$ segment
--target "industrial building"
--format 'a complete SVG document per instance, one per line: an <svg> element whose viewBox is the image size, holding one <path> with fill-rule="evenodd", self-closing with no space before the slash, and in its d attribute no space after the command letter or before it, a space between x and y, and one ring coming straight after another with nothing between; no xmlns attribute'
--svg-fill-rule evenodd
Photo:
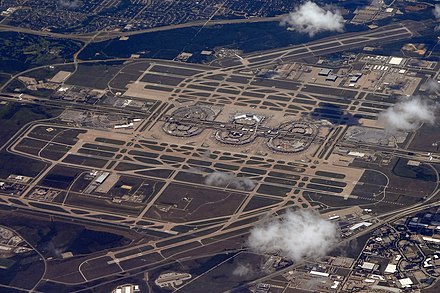
<svg viewBox="0 0 440 293"><path fill-rule="evenodd" d="M329 69L325 68L324 69L320 69L322 70L318 73L318 75L323 76L329 76L331 74L332 70L333 69Z"/></svg>

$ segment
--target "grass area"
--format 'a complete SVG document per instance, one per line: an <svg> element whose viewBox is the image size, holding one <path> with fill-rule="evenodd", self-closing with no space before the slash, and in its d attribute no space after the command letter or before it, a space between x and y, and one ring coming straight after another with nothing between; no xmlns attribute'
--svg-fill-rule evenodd
<svg viewBox="0 0 440 293"><path fill-rule="evenodd" d="M6 179L10 174L21 175L31 177L35 177L46 167L46 163L36 160L4 152L0 152L0 178Z"/></svg>
<svg viewBox="0 0 440 293"><path fill-rule="evenodd" d="M55 63L62 63L71 60L73 55L80 47L80 43L67 40L62 40L45 37L9 32L0 33L0 72L14 73L38 66Z"/></svg>
<svg viewBox="0 0 440 293"><path fill-rule="evenodd" d="M8 103L10 104L0 105L0 132L0 144L3 145L16 133L29 122L41 119L46 119L54 117L60 114L62 110L57 108L47 108L43 106L30 104ZM23 175L33 177L37 175L45 166L43 162L11 154L4 152L0 152L0 178L5 178L11 174Z"/></svg>
<svg viewBox="0 0 440 293"><path fill-rule="evenodd" d="M37 247L41 253L48 257L60 257L60 253L58 248L62 248L66 251L70 251L75 254L90 253L109 248L117 247L128 244L130 240L122 235L98 230L99 228L90 229L80 224L76 224L57 221L53 221L49 222L37 217L22 215L7 215L7 213L0 212L0 224L10 227L22 234L27 236L28 241Z"/></svg>
<svg viewBox="0 0 440 293"><path fill-rule="evenodd" d="M9 80L10 76L10 75L2 73L0 73L0 86L2 85Z"/></svg>
<svg viewBox="0 0 440 293"><path fill-rule="evenodd" d="M399 176L407 178L436 182L436 175L433 170L429 166L425 164L415 165L408 165L409 159L400 158L397 162L393 169L393 173Z"/></svg>
<svg viewBox="0 0 440 293"><path fill-rule="evenodd" d="M56 108L49 108L39 105L29 104L9 103L4 105L0 105L0 125L3 127L0 127L0 145L2 145L9 139L26 124L32 121L51 118L59 115L62 111L62 109Z"/></svg>
<svg viewBox="0 0 440 293"><path fill-rule="evenodd" d="M68 79L67 84L79 85L80 86L101 89L106 89L110 81L117 73L120 69L120 65L123 63L113 62L106 62L108 63L86 64L80 64L75 74Z"/></svg>

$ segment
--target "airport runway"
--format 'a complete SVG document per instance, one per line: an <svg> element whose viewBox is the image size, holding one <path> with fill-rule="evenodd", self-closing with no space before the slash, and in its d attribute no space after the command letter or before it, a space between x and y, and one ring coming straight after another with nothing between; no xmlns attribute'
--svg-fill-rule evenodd
<svg viewBox="0 0 440 293"><path fill-rule="evenodd" d="M121 92L128 81L133 85L125 94L134 98L153 97L158 101L157 107L145 112L124 109L116 110L111 106L97 105L81 105L25 95L21 96L13 94L3 95L1 99L66 107L102 113L111 113L127 115L140 115L146 120L137 128L132 137L124 137L123 146L106 158L105 152L94 154L97 145L101 147L115 147L108 143L83 140L67 151L58 160L43 156L42 150L53 144L61 145L67 149L71 146L50 140L38 139L29 134L38 124L33 125L10 143L8 150L12 153L41 160L51 165L30 182L20 197L6 196L1 204L45 213L136 229L146 229L159 234L161 225L169 230L166 238L145 243L139 243L86 257L79 263L74 260L65 260L66 269L63 275L49 279L68 284L79 284L165 262L177 258L185 253L246 235L263 214L281 212L289 205L311 206L303 195L304 191L336 196L335 184L352 184L352 178L338 180L317 174L314 169L328 159L336 147L347 147L342 141L351 119L375 120L379 112L394 104L384 96L369 90L344 89L337 86L317 85L303 82L261 78L255 75L254 70L272 67L277 64L293 62L379 43L383 44L416 37L424 27L423 23L407 21L365 32L346 34L298 46L240 56L215 62L210 66L159 60L145 60L144 64L128 64L123 66L116 77L108 81L108 89ZM138 176L163 183L163 191L176 182L194 188L202 188L202 184L195 182L185 182L181 175L191 169L231 171L259 181L254 190L248 192L232 214L215 216L202 220L187 219L180 222L171 222L159 217L153 218L151 211L158 202L162 194L157 192L137 213L129 214L119 211L107 211L94 207L76 206L68 201L44 203L29 199L29 194L51 170L53 166L73 167L88 171L110 171L133 177ZM335 125L326 137L315 139L320 145L309 161L305 162L272 159L268 156L246 155L220 150L214 157L206 156L206 149L180 143L161 143L149 141L141 137L142 132L152 130L154 126L163 123L172 104L198 103L231 108L241 107L250 111L278 113L282 116L294 115L300 117L314 113L317 119L335 119ZM424 163L440 163L440 155L417 151L410 155L407 151L393 146L378 146L360 143L358 147L392 154L398 157L415 159ZM383 215L384 223L396 217L419 209L423 202L401 210ZM245 209L256 196L276 201L272 204L250 210ZM222 127L220 122L196 121L197 124L206 126L205 132ZM162 178L139 173L167 169L171 174ZM102 167L87 165L86 160L91 158L106 161ZM261 185L281 190L290 190L282 195L272 194ZM246 192L223 187L211 187L215 191L242 193ZM137 168L124 170L115 168L120 164L129 162ZM184 226L197 229L180 233L170 229ZM385 200L359 197L355 198L371 204ZM67 157L76 155L84 160L80 163L68 161ZM323 190L312 188L311 180L321 182ZM25 145L31 139L36 144L42 144L41 148ZM53 123L46 126L63 127L67 125ZM376 96L384 97L379 102ZM270 128L261 128L264 133ZM77 192L78 197L85 195ZM435 192L428 199L435 197Z"/></svg>
<svg viewBox="0 0 440 293"><path fill-rule="evenodd" d="M349 50L375 44L385 44L413 37L419 35L419 31L426 29L423 23L412 21L405 21L392 24L369 31L342 34L338 36L328 38L313 42L291 47L265 51L237 57L226 61L220 64L229 69L249 68L253 68L261 66L266 66L270 64L284 63L306 59L312 57L316 57Z"/></svg>

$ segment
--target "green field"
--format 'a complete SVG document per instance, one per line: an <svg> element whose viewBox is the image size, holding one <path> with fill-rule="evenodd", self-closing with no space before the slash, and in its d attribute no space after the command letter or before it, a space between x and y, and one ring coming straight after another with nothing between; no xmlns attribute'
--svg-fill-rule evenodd
<svg viewBox="0 0 440 293"><path fill-rule="evenodd" d="M48 108L40 105L12 103L8 103L0 106L0 125L2 126L0 129L0 145L2 145L9 139L26 124L32 121L51 118L59 115L62 111L62 109L56 108Z"/></svg>
<svg viewBox="0 0 440 293"><path fill-rule="evenodd" d="M70 41L17 33L3 32L0 35L0 72L13 73L19 72L30 68L48 64L59 63L63 63L67 61L71 61L74 53L79 50L80 46L79 42Z"/></svg>

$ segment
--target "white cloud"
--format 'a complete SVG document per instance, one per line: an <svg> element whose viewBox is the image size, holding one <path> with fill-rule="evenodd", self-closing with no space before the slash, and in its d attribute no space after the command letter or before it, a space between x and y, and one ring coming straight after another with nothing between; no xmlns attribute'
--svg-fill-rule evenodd
<svg viewBox="0 0 440 293"><path fill-rule="evenodd" d="M327 31L333 31L342 32L344 29L344 20L339 10L333 11L329 9L322 8L313 2L309 1L295 8L295 11L291 12L289 15L282 19L281 24L292 28L300 32L309 34L311 37L320 32Z"/></svg>
<svg viewBox="0 0 440 293"><path fill-rule="evenodd" d="M412 98L401 101L384 111L379 115L379 119L384 123L385 127L388 131L405 130L413 130L420 126L423 123L434 124L436 119L435 113L437 109L437 105L417 97L412 97Z"/></svg>
<svg viewBox="0 0 440 293"><path fill-rule="evenodd" d="M221 187L225 187L229 186L229 187L247 191L251 190L255 187L255 183L251 179L244 177L237 177L232 174L227 173L223 172L213 172L208 175L205 180L205 184L213 186Z"/></svg>
<svg viewBox="0 0 440 293"><path fill-rule="evenodd" d="M439 91L440 89L440 84L437 80L433 79L428 79L424 85L425 88L428 93L435 93Z"/></svg>
<svg viewBox="0 0 440 293"><path fill-rule="evenodd" d="M63 253L67 250L63 247L59 247L55 246L55 245L51 240L46 246L47 251L53 256L57 258L61 258Z"/></svg>
<svg viewBox="0 0 440 293"><path fill-rule="evenodd" d="M279 219L272 219L254 227L251 231L248 241L249 247L254 251L260 253L274 253L279 251L281 255L294 261L299 262L308 257L320 257L326 255L337 243L339 236L338 229L336 225L330 221L322 218L317 213L306 210L293 211L289 210Z"/></svg>
<svg viewBox="0 0 440 293"><path fill-rule="evenodd" d="M440 4L436 4L434 8L433 13L438 23L440 20ZM435 31L439 31L440 29L440 25L438 25L435 27Z"/></svg>
<svg viewBox="0 0 440 293"><path fill-rule="evenodd" d="M239 263L232 273L235 277L236 276L242 277L251 275L254 273L253 270L252 266L248 263L245 264Z"/></svg>
<svg viewBox="0 0 440 293"><path fill-rule="evenodd" d="M440 20L440 4L436 4L433 12L437 20Z"/></svg>
<svg viewBox="0 0 440 293"><path fill-rule="evenodd" d="M80 1L78 0L59 0L58 3L63 7L72 9L74 8L78 8L80 5Z"/></svg>

